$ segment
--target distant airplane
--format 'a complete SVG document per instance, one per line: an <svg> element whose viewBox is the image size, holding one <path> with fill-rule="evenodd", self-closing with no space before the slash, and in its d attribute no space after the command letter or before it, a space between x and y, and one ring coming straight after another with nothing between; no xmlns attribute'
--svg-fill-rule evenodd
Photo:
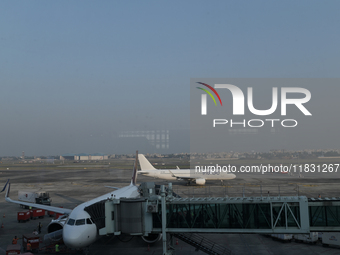
<svg viewBox="0 0 340 255"><path fill-rule="evenodd" d="M5 198L7 202L10 202L19 204L34 208L42 209L66 215L66 217L64 217L59 220L54 220L49 224L48 229L49 233L60 230L62 230L62 237L66 246L72 248L84 248L95 242L99 237L100 217L94 218L90 216L96 212L101 211L100 206L109 198L114 198L118 199L123 197L128 198L134 198L139 196L138 187L136 186L137 174L137 153L130 185L119 189L101 196L79 205L73 209L69 209L50 206L13 200L9 198L10 188L10 184L8 180L3 190L3 192L8 184L8 187ZM160 240L161 236L162 235L151 235L142 237L145 242L152 243Z"/></svg>
<svg viewBox="0 0 340 255"><path fill-rule="evenodd" d="M205 185L206 180L228 180L236 178L235 174L224 172L216 172L212 173L206 172L197 172L193 169L179 169L177 166L177 169L158 169L154 168L151 164L145 157L143 154L138 154L138 158L141 169L138 173L146 176L158 178L166 180L185 180L190 185L193 181L198 185Z"/></svg>

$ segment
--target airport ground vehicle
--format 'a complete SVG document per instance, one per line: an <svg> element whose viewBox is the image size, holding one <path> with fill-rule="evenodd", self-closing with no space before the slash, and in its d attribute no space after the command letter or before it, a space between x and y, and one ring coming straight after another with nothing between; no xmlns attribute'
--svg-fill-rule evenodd
<svg viewBox="0 0 340 255"><path fill-rule="evenodd" d="M17 215L17 219L19 223L21 222L25 222L30 220L30 211L25 211L27 212L18 212Z"/></svg>
<svg viewBox="0 0 340 255"><path fill-rule="evenodd" d="M8 245L6 251L6 255L11 255L20 254L21 252L21 245L19 244L10 244L12 245Z"/></svg>
<svg viewBox="0 0 340 255"><path fill-rule="evenodd" d="M340 245L340 233L338 232L323 232L322 235L322 242L323 246L327 246L330 245L339 247Z"/></svg>
<svg viewBox="0 0 340 255"><path fill-rule="evenodd" d="M39 249L40 240L39 236L38 236L34 234L24 234L22 237L23 243L23 247L24 251L27 251L26 247L28 242L31 244L31 251L38 251Z"/></svg>
<svg viewBox="0 0 340 255"><path fill-rule="evenodd" d="M271 234L271 236L274 240L275 239L285 242L289 242L293 239L293 235L291 234Z"/></svg>
<svg viewBox="0 0 340 255"><path fill-rule="evenodd" d="M49 196L49 193L44 192L26 191L18 191L18 199L19 201L33 203L47 205L51 206L51 200Z"/></svg>
<svg viewBox="0 0 340 255"><path fill-rule="evenodd" d="M308 234L294 234L294 238L296 242L297 241L308 243L313 243L315 244L318 240L318 232L311 232Z"/></svg>
<svg viewBox="0 0 340 255"><path fill-rule="evenodd" d="M50 217L54 217L54 219L57 219L63 215L65 215L61 213L57 213L52 211L47 211L48 216ZM62 208L64 207L59 207Z"/></svg>
<svg viewBox="0 0 340 255"><path fill-rule="evenodd" d="M41 209L34 209L30 210L30 217L31 219L44 218L45 214L45 210Z"/></svg>

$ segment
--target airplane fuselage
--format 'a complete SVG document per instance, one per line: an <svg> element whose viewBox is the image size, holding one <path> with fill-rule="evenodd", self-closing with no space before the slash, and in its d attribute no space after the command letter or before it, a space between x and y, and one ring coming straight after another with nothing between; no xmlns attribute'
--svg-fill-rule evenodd
<svg viewBox="0 0 340 255"><path fill-rule="evenodd" d="M163 179L168 180L177 180L181 178L186 179L189 177L193 179L219 180L226 180L233 179L237 176L231 173L221 172L213 172L215 173L205 172L207 173L202 172L198 173L193 169L160 169L158 170L147 170L139 171L138 173L146 176Z"/></svg>

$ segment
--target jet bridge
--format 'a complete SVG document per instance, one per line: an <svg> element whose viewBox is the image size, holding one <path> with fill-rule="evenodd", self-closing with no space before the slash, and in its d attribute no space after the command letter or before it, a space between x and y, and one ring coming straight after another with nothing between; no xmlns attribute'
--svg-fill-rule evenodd
<svg viewBox="0 0 340 255"><path fill-rule="evenodd" d="M180 198L168 199L166 202L166 227L168 233L189 232L224 233L261 233L265 234L280 233L309 233L309 228L308 217L303 217L308 214L308 201L306 197L237 197L235 198ZM162 229L162 212L161 208L157 213L153 214L153 231L159 231Z"/></svg>
<svg viewBox="0 0 340 255"><path fill-rule="evenodd" d="M124 234L145 236L157 234L163 234L163 252L168 251L166 238L168 234L172 235L196 233L248 233L271 234L277 233L288 234L308 233L314 231L321 231L325 232L340 231L340 199L335 198L315 199L309 199L304 196L284 196L272 197L268 196L256 197L222 197L180 198L172 192L172 183L167 190L163 184L159 193L153 183L143 183L140 188L141 198L128 199L126 198L107 200L105 204L105 227L103 224L99 231L100 235L112 234L117 235Z"/></svg>

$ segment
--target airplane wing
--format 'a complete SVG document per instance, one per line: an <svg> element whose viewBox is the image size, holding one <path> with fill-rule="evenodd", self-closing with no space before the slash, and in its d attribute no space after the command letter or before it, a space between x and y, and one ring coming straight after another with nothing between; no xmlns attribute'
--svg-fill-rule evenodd
<svg viewBox="0 0 340 255"><path fill-rule="evenodd" d="M138 174L143 174L141 175L145 174L149 174L151 172L147 171L144 171L140 170L139 169Z"/></svg>
<svg viewBox="0 0 340 255"><path fill-rule="evenodd" d="M116 189L117 190L121 188L109 186L104 186L107 188Z"/></svg>
<svg viewBox="0 0 340 255"><path fill-rule="evenodd" d="M171 170L169 168L168 170L172 176L172 177L176 177L177 178L177 176L175 176Z"/></svg>
<svg viewBox="0 0 340 255"><path fill-rule="evenodd" d="M5 196L5 200L8 202L14 203L27 206L29 207L41 209L51 211L58 213L65 214L69 215L72 211L73 210L64 208L49 206L40 204L24 202L20 201L13 200L9 198L10 186L9 179L3 189L4 191L6 187L8 184L8 188Z"/></svg>

